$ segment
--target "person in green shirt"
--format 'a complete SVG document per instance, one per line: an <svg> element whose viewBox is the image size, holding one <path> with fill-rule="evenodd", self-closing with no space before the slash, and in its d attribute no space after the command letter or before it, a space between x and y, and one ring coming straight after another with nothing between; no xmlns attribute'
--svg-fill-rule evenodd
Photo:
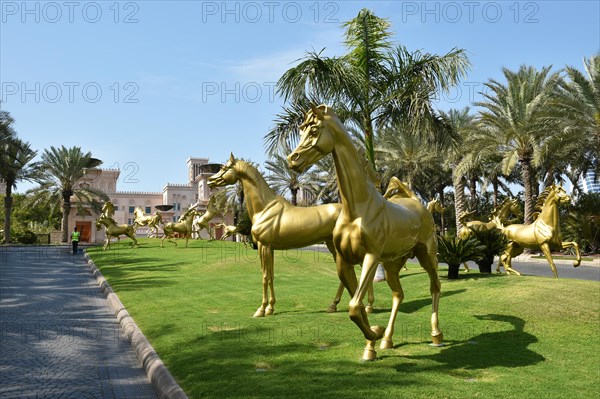
<svg viewBox="0 0 600 399"><path fill-rule="evenodd" d="M73 254L77 254L78 250L78 243L80 239L80 234L81 234L77 229L77 227L74 227L74 230L71 235L72 245L73 250Z"/></svg>

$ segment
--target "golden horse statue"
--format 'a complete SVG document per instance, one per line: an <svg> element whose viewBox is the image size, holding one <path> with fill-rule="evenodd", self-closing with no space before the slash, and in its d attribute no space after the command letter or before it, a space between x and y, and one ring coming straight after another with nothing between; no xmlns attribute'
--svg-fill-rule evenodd
<svg viewBox="0 0 600 399"><path fill-rule="evenodd" d="M500 205L494 208L489 218L490 222L474 221L467 221L466 219L470 217L475 213L474 211L464 212L459 216L459 220L464 226L458 231L457 236L461 239L466 239L476 232L485 231L497 228L496 224L492 221L497 216L502 223L503 224L512 224L519 220L523 215L517 199L512 199L506 198ZM469 272L470 270L466 262L463 264L465 272ZM511 214L516 216L513 219L507 219Z"/></svg>
<svg viewBox="0 0 600 399"><path fill-rule="evenodd" d="M133 225L121 224L117 224L114 219L101 215L96 221L96 228L99 230L104 224L106 233L105 243L102 250L110 249L110 241L111 237L115 237L120 240L119 235L125 235L133 240L132 246L138 246L137 240L135 236L135 229Z"/></svg>
<svg viewBox="0 0 600 399"><path fill-rule="evenodd" d="M101 210L101 214L100 217L109 218L113 218L115 211L114 206L111 201L106 201L103 205Z"/></svg>
<svg viewBox="0 0 600 399"><path fill-rule="evenodd" d="M158 237L159 232L158 229L158 225L162 223L162 216L157 210L154 216L149 215L145 215L144 211L140 207L136 207L134 211L135 219L133 225L136 230L139 226L148 226L149 230L148 237L151 237L154 228L154 237Z"/></svg>
<svg viewBox="0 0 600 399"><path fill-rule="evenodd" d="M580 266L581 260L579 245L575 242L563 242L559 222L558 203L569 203L571 199L562 187L552 184L541 193L535 206L538 212L534 213L535 220L530 225L514 224L505 227L498 216L492 220L507 238L509 242L504 252L500 257L500 261L497 268L498 273L502 263L508 273L521 274L512 268L511 260L522 253L525 248L542 250L556 279L559 276L551 254L551 250L559 250L574 247L576 254L575 267Z"/></svg>
<svg viewBox="0 0 600 399"><path fill-rule="evenodd" d="M220 240L225 240L228 238L237 234L239 234L241 238L241 241L244 245L244 247L247 247L248 240L248 236L240 232L241 228L239 226L235 226L227 225L222 222L214 226L217 227L222 227L224 232L222 236L221 235Z"/></svg>
<svg viewBox="0 0 600 399"><path fill-rule="evenodd" d="M426 207L428 211L432 214L435 212L438 213L442 213L446 210L444 209L446 208L442 207L441 203L438 199L434 199L434 200L428 202L427 206Z"/></svg>
<svg viewBox="0 0 600 399"><path fill-rule="evenodd" d="M194 208L192 207L185 212L180 218L178 222L170 222L164 225L163 228L164 236L161 241L161 248L164 248L164 240L167 239L167 241L173 243L177 246L177 244L175 241L171 241L171 239L175 233L179 233L184 235L186 240L185 246L188 247L188 242L191 236L193 230L192 227L194 216L198 216L199 212Z"/></svg>
<svg viewBox="0 0 600 399"><path fill-rule="evenodd" d="M193 234L197 234L196 238L200 239L200 232L205 229L208 232L210 241L215 239L211 226L209 222L215 217L222 214L225 208L226 198L224 193L217 192L211 195L208 202L206 212L200 216L195 217L193 223Z"/></svg>
<svg viewBox="0 0 600 399"><path fill-rule="evenodd" d="M278 250L301 248L318 243L324 242L335 257L332 240L332 232L336 221L341 210L341 204L330 204L308 207L296 207L284 198L278 195L269 187L264 178L255 167L246 162L237 159L231 154L230 158L220 171L208 179L209 187L214 188L241 182L245 194L247 209L252 222L251 234L253 239L258 245L258 249L261 262L263 297L261 305L254 314L254 318L273 314L275 305L273 251ZM328 312L335 312L343 291L343 287L340 283L334 302L328 307ZM371 283L369 297L369 307L374 302Z"/></svg>
<svg viewBox="0 0 600 399"><path fill-rule="evenodd" d="M385 349L393 347L392 337L397 313L404 296L398 274L408 258L415 255L429 276L432 299L431 334L434 343L440 345L444 336L439 328L438 311L441 286L438 276L437 241L433 217L420 202L411 198L398 198L393 203L386 200L367 177L359 156L346 129L329 106L312 106L300 128L301 134L299 145L288 157L289 166L295 171L302 172L327 154L332 153L335 165L342 206L342 210L333 230L338 275L352 297L349 306L350 319L359 327L367 341L363 360L372 360L377 356L374 347L376 341L382 338L381 347ZM387 328L371 326L362 300L372 282L379 261L383 262L387 282L392 292L392 309ZM362 264L361 278L358 282L353 267L355 263Z"/></svg>
<svg viewBox="0 0 600 399"><path fill-rule="evenodd" d="M493 220L497 216L502 223L503 224L512 224L519 220L523 215L517 199L511 199L507 198L498 206L494 208L489 218L490 222L472 221L467 221L466 219L474 214L474 211L462 213L459 217L459 221L463 224L464 227L460 229L457 235L460 238L466 239L475 231L486 231L497 227ZM511 219L508 218L512 214L516 216Z"/></svg>

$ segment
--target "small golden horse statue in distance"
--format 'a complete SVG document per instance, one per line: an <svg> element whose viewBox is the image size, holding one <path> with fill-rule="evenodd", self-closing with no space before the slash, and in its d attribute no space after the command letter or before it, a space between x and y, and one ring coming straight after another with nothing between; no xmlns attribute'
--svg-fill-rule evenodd
<svg viewBox="0 0 600 399"><path fill-rule="evenodd" d="M104 224L106 233L105 243L102 250L110 249L110 241L111 237L115 237L120 240L119 236L124 235L128 237L133 240L132 246L138 246L137 240L135 236L135 229L133 225L121 224L117 224L114 219L101 215L96 221L96 227L99 231L101 227Z"/></svg>
<svg viewBox="0 0 600 399"><path fill-rule="evenodd" d="M239 180L242 184L246 201L247 210L252 222L251 234L253 239L258 245L258 249L261 262L263 296L262 303L252 317L260 317L273 314L276 301L274 289L274 250L291 249L301 248L318 243L324 242L335 257L332 240L332 232L341 208L341 204L328 204L309 207L298 207L293 205L283 197L279 196L269 187L264 178L255 167L244 161L238 160L231 154L230 158L220 171L208 179L208 186L212 188L235 184ZM335 312L343 291L343 287L340 283L334 302L328 307L328 312ZM372 284L370 284L369 307L373 304Z"/></svg>
<svg viewBox="0 0 600 399"><path fill-rule="evenodd" d="M571 247L575 248L576 256L574 267L580 266L581 260L579 245L575 242L563 242L559 222L558 203L569 203L571 199L562 187L553 184L545 189L540 195L535 206L538 212L534 213L534 222L528 225L518 224L513 224L505 227L498 215L492 220L507 238L509 242L504 252L500 257L500 261L497 268L498 273L502 263L507 273L521 274L512 268L511 260L522 253L525 248L542 250L550 266L555 278L558 278L557 270L551 254L552 250L559 250Z"/></svg>
<svg viewBox="0 0 600 399"><path fill-rule="evenodd" d="M161 241L161 248L164 248L164 240L167 239L167 241L173 243L177 246L177 244L175 241L171 241L171 239L175 233L179 233L184 235L186 240L185 246L188 247L188 242L191 236L192 232L192 227L194 216L198 216L199 212L194 208L190 208L181 216L179 222L170 222L164 225L163 228L164 236Z"/></svg>
<svg viewBox="0 0 600 399"><path fill-rule="evenodd" d="M226 198L224 193L218 192L211 195L208 202L206 212L203 214L195 217L193 223L193 234L197 234L197 239L201 238L200 234L205 228L209 235L209 240L214 240L215 238L209 222L215 217L223 214L225 208Z"/></svg>
<svg viewBox="0 0 600 399"><path fill-rule="evenodd" d="M349 306L350 319L359 327L367 341L363 360L373 360L377 356L374 347L376 341L383 338L381 345L382 349L392 348L395 319L404 296L398 274L408 258L415 256L429 275L432 300L431 333L434 344L441 345L443 336L439 327L438 312L441 285L438 277L437 244L435 225L432 216L421 202L410 198L399 198L392 202L386 200L367 177L359 156L345 127L330 107L323 105L316 107L311 104L311 110L307 113L305 121L300 127L301 135L299 145L288 157L289 166L295 171L302 172L327 154L332 153L335 165L342 206L342 210L333 230L338 275L352 297ZM387 328L371 326L362 300L372 282L379 261L383 262L386 274L386 280L392 292L392 308ZM358 282L353 267L355 263L362 264L361 278Z"/></svg>
<svg viewBox="0 0 600 399"><path fill-rule="evenodd" d="M475 213L474 211L468 212L464 212L459 216L459 220L464 227L460 229L457 235L460 238L466 239L475 231L486 231L497 227L493 220L497 216L503 224L512 224L519 220L523 215L517 199L512 199L506 198L500 205L494 208L489 218L490 222L472 221L465 220L470 217ZM512 214L516 216L511 219L507 218Z"/></svg>
<svg viewBox="0 0 600 399"><path fill-rule="evenodd" d="M158 225L162 223L162 216L157 210L154 215L145 215L144 211L140 207L136 207L134 211L135 219L133 225L136 230L139 226L148 226L149 230L148 237L152 237L153 228L154 230L154 237L158 237L159 232L158 229Z"/></svg>
<svg viewBox="0 0 600 399"><path fill-rule="evenodd" d="M446 208L442 207L441 203L438 199L434 199L434 200L428 202L427 206L426 207L428 211L432 214L435 212L438 213L442 213L446 210L444 209Z"/></svg>
<svg viewBox="0 0 600 399"><path fill-rule="evenodd" d="M225 240L230 237L235 235L238 234L240 235L241 241L244 245L244 247L247 247L248 240L248 236L240 232L241 228L238 226L234 226L226 225L226 224L222 222L214 226L217 227L222 227L224 232L222 236L221 235L220 240Z"/></svg>

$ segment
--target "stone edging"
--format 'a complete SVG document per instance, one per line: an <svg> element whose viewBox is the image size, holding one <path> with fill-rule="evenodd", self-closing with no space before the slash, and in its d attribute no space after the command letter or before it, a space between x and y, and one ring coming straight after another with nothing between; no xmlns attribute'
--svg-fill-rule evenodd
<svg viewBox="0 0 600 399"><path fill-rule="evenodd" d="M138 359L150 381L154 389L160 398L177 399L188 399L188 397L177 383L149 342L138 327L135 322L103 276L90 258L87 252L84 256L87 261L90 271L94 276L100 288L106 297L109 304L114 313L121 328L130 340L131 344Z"/></svg>

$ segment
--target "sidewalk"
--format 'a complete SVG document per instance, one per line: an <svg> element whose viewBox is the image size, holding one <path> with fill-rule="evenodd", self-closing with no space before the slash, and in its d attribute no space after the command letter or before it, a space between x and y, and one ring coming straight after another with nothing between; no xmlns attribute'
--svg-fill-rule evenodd
<svg viewBox="0 0 600 399"><path fill-rule="evenodd" d="M0 398L156 398L156 394L94 279L89 272L82 255L72 255L63 247L0 247Z"/></svg>

